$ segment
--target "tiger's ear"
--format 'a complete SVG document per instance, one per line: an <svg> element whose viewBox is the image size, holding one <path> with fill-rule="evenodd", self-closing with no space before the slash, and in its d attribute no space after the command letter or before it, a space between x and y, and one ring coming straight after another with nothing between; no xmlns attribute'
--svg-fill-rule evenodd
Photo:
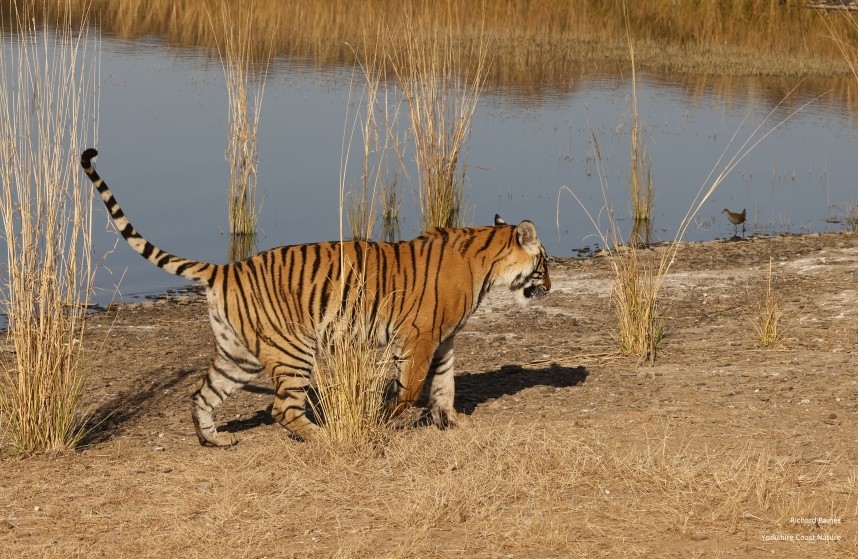
<svg viewBox="0 0 858 559"><path fill-rule="evenodd" d="M535 225L530 220L524 220L516 228L516 236L519 244L524 248L530 252L534 252L538 249L539 241Z"/></svg>
<svg viewBox="0 0 858 559"><path fill-rule="evenodd" d="M494 225L497 226L502 225L506 225L506 222L497 214L495 214L494 219Z"/></svg>

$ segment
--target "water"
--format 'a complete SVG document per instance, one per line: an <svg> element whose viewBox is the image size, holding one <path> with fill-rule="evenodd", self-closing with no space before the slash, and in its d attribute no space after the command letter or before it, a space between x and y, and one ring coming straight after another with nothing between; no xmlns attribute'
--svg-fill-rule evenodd
<svg viewBox="0 0 858 559"><path fill-rule="evenodd" d="M101 94L97 166L137 229L161 248L189 258L217 262L227 260L226 188L229 170L225 161L227 102L221 63L194 49L173 50L155 42L124 42L101 39ZM538 97L513 91L484 93L475 117L468 150L466 199L472 224L490 224L496 212L512 223L527 218L535 222L551 255L569 256L600 243L584 207L597 218L604 203L599 177L600 168L621 227L626 227L631 84L617 77L578 81L571 92ZM351 70L319 70L288 60L276 60L267 81L259 132L261 221L260 249L283 244L336 239L339 235L338 191L344 130L357 93L350 88ZM725 208L748 211L747 230L765 234L844 230L843 213L858 197L855 175L856 133L854 118L838 101L824 98L812 103L777 128L742 160L705 203L685 236L696 241L730 237L734 229L720 213ZM654 220L654 239L671 240L700 188L712 183L711 171L717 175L774 107L751 81L726 92L646 77L638 82L638 107L656 189ZM99 302L156 294L184 285L184 281L158 270L131 251L108 226L106 213L99 207L94 231ZM403 178L402 233L405 238L417 235L419 220L412 193L416 178L411 168L411 181ZM768 131L809 98L795 98L769 118L762 131ZM346 174L353 183L360 172L360 162L354 157ZM594 162L591 132L601 150L601 163ZM576 193L584 208L563 189L564 185ZM602 211L598 227L608 227Z"/></svg>

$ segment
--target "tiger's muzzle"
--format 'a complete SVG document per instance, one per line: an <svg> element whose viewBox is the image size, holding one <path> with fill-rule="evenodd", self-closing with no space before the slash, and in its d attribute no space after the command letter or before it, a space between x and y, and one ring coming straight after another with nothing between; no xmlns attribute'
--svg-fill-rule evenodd
<svg viewBox="0 0 858 559"><path fill-rule="evenodd" d="M524 292L525 297L537 300L541 299L547 296L549 292L550 286L546 287L545 285L540 284L538 285L532 285L525 288L523 292Z"/></svg>

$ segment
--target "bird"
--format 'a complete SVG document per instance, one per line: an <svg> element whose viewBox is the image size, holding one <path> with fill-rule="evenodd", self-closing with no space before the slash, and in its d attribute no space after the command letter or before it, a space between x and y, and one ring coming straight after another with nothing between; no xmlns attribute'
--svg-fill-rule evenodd
<svg viewBox="0 0 858 559"><path fill-rule="evenodd" d="M736 236L738 227L741 223L742 227L743 236L744 236L745 228L744 224L746 220L746 209L742 209L741 213L737 213L733 212L726 208L722 212L726 217L730 223L734 225L734 237Z"/></svg>

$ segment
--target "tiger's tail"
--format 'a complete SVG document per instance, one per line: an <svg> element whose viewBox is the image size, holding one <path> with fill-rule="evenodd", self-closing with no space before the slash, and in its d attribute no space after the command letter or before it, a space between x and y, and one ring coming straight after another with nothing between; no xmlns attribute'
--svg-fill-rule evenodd
<svg viewBox="0 0 858 559"><path fill-rule="evenodd" d="M217 265L182 258L160 249L148 241L135 230L114 197L107 185L92 166L92 159L99 155L96 149L88 148L81 155L81 166L99 193L114 223L130 247L153 264L166 271L190 280L210 282L217 269Z"/></svg>

